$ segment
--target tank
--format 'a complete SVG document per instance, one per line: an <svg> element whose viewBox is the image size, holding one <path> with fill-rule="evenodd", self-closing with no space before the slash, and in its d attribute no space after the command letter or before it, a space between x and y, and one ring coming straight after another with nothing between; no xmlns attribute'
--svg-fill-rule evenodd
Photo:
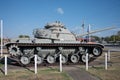
<svg viewBox="0 0 120 80"><path fill-rule="evenodd" d="M86 59L85 59L87 52L89 56L88 57L89 62L93 60L90 59L93 59L95 56L96 58L98 57L102 54L104 46L98 43L87 43L78 41L76 36L65 27L66 26L59 22L52 22L54 23L49 23L45 25L43 29L34 29L33 31L34 39L26 38L21 38L15 39L5 45L6 46L11 57L15 58L16 59L21 63L24 65L28 65L29 64L33 61L34 61L34 56L36 53L37 57L37 64L42 64L46 62L49 64L51 64L59 62L59 55L62 54L62 63L64 64L69 62L70 63L78 63L80 62L85 63Z"/></svg>

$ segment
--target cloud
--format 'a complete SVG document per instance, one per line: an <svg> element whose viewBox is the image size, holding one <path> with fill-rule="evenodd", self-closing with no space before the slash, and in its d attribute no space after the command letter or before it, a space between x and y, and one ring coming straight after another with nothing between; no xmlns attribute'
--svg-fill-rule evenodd
<svg viewBox="0 0 120 80"><path fill-rule="evenodd" d="M57 8L57 12L60 14L64 14L64 12L62 8Z"/></svg>

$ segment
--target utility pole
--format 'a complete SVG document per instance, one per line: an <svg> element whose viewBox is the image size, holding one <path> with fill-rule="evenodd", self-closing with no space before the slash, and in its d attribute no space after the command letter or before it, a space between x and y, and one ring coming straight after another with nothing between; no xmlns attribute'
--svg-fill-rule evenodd
<svg viewBox="0 0 120 80"><path fill-rule="evenodd" d="M3 20L1 20L1 58L3 55Z"/></svg>
<svg viewBox="0 0 120 80"><path fill-rule="evenodd" d="M90 33L91 27L89 23L88 27L88 31L87 29L88 35L88 42L92 41L91 40Z"/></svg>
<svg viewBox="0 0 120 80"><path fill-rule="evenodd" d="M82 30L83 28L83 33L84 35L84 30L85 26L84 21L83 19ZM83 43L84 41L84 36L82 37L83 39Z"/></svg>

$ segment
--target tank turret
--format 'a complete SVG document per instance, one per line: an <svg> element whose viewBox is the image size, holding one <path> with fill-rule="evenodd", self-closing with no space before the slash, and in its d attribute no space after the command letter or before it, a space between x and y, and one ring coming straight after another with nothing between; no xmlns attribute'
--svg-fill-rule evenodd
<svg viewBox="0 0 120 80"><path fill-rule="evenodd" d="M60 40L71 41L75 41L76 39L76 37L67 29L65 27L62 23L58 22L53 22L55 23L49 23L43 28L45 29L35 29L33 32L35 38L37 38L42 39L40 38L44 39L42 38L47 39L51 39Z"/></svg>

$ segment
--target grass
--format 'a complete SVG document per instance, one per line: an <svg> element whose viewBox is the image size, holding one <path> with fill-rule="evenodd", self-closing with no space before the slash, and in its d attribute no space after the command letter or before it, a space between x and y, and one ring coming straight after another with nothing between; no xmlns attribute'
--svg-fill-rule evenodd
<svg viewBox="0 0 120 80"><path fill-rule="evenodd" d="M90 67L88 71L89 73L100 78L102 80L120 80L120 52L111 52L111 59L110 63L112 64L108 65L108 70L105 70L104 66L98 66ZM104 57L101 58L102 59L103 58L104 61ZM116 57L115 58L115 56L116 56Z"/></svg>
<svg viewBox="0 0 120 80"><path fill-rule="evenodd" d="M55 68L50 69L52 68L41 68L39 69L38 70L38 74L33 74L35 73L25 69L14 69L16 70L12 69L14 70L10 70L9 69L8 74L6 77L3 73L0 73L0 80L72 80L72 78L65 73L63 72L59 72L59 70Z"/></svg>
<svg viewBox="0 0 120 80"><path fill-rule="evenodd" d="M119 80L120 78L119 73L120 75L120 69L113 67L115 68L110 68L107 70L106 70L103 68L95 69L97 68L90 68L89 71L90 73L98 77L103 80Z"/></svg>
<svg viewBox="0 0 120 80"><path fill-rule="evenodd" d="M63 72L58 72L60 71L56 68L49 68L51 67L47 68L48 67L44 68L38 68L38 73L36 74L34 74L34 69L32 69L28 70L24 68L20 68L19 70L19 68L15 69L8 69L8 75L5 76L4 73L3 74L1 70L0 73L0 80L72 80L72 79L67 73ZM2 66L4 65L0 63L0 70L4 68Z"/></svg>
<svg viewBox="0 0 120 80"><path fill-rule="evenodd" d="M4 65L0 63L0 67L2 67Z"/></svg>

